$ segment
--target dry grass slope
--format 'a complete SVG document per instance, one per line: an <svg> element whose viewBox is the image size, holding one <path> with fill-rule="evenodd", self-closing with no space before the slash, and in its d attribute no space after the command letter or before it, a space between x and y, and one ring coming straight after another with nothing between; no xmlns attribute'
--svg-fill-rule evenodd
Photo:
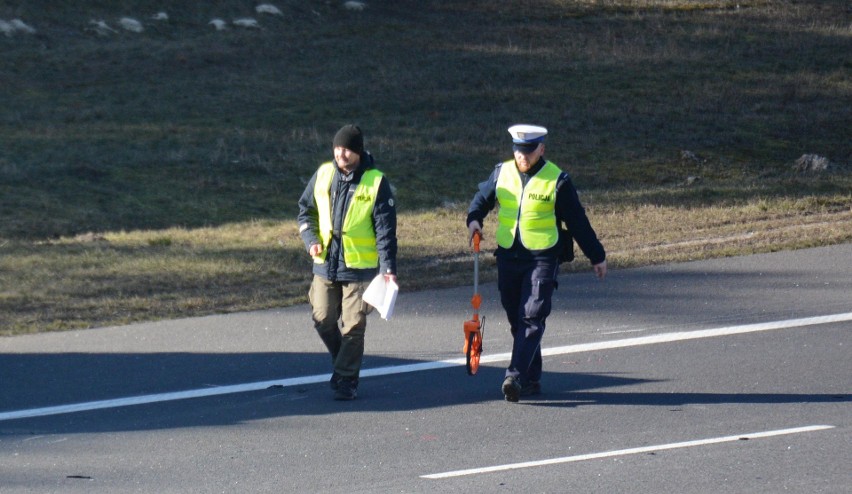
<svg viewBox="0 0 852 494"><path fill-rule="evenodd" d="M848 136L852 123L852 25L847 1L607 0L420 1L368 2L362 10L348 10L339 1L270 2L281 14L258 12L255 4L228 0L189 2L0 0L0 20L19 19L34 31L0 36L0 301L0 334L81 328L143 320L272 307L303 302L310 265L295 231L296 198L319 162L328 158L330 137L341 124L356 121L367 131L367 144L396 187L400 209L400 281L404 291L469 283L470 260L462 222L468 199L493 164L509 157L506 126L524 120L549 127L548 157L572 173L615 268L852 241L852 150ZM142 31L121 28L122 17L139 21ZM255 18L258 28L239 28L234 19ZM105 22L112 30L99 35L92 20ZM209 22L221 18L229 28L219 31ZM565 270L587 270L583 258ZM493 265L486 263L484 277L493 277Z"/></svg>

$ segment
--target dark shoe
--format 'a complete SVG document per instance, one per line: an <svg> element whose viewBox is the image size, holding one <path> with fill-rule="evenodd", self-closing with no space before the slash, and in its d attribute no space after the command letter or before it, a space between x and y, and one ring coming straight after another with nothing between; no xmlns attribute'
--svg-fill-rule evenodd
<svg viewBox="0 0 852 494"><path fill-rule="evenodd" d="M505 397L506 401L513 402L518 402L520 395L522 387L519 381L513 376L507 376L504 380L502 386L502 391Z"/></svg>
<svg viewBox="0 0 852 494"><path fill-rule="evenodd" d="M520 396L532 396L541 394L541 386L540 382L536 381L532 381L522 385L520 393Z"/></svg>
<svg viewBox="0 0 852 494"><path fill-rule="evenodd" d="M356 382L350 378L341 378L337 384L337 389L335 390L334 399L340 401L347 401L354 400L357 396L357 382Z"/></svg>

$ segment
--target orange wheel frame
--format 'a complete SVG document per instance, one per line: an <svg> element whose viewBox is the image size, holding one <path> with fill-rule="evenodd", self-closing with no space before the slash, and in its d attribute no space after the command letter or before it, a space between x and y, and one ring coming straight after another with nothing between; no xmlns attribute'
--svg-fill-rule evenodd
<svg viewBox="0 0 852 494"><path fill-rule="evenodd" d="M472 331L468 334L468 338L465 347L466 361L467 371L469 375L474 375L478 371L482 349L482 342L481 333L478 331Z"/></svg>

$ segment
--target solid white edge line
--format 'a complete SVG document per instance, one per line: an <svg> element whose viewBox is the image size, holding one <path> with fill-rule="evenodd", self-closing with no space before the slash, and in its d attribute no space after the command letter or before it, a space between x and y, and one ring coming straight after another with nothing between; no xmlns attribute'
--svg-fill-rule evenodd
<svg viewBox="0 0 852 494"><path fill-rule="evenodd" d="M424 475L420 478L429 479L441 479L510 470L590 460L604 458L691 447L723 443L742 440L763 438L824 430L835 428L831 425L814 425L802 427L744 434L658 445L579 455L535 461L524 462L486 467L461 470Z"/></svg>
<svg viewBox="0 0 852 494"><path fill-rule="evenodd" d="M571 345L546 349L542 349L542 356L561 355L571 353L578 353L596 350L611 349L688 340L722 336L726 336L756 332L840 322L852 321L852 312L832 315L820 316L753 324L724 327L711 329L668 333L625 339L614 340L584 344Z"/></svg>
<svg viewBox="0 0 852 494"><path fill-rule="evenodd" d="M301 377L164 393L54 406L6 412L0 412L0 421L120 407L255 391L273 387L289 387L323 382L329 380L330 374L323 374ZM838 314L702 330L668 333L648 336L542 349L542 356L551 356L670 342L790 328L848 321L852 320L852 312ZM440 369L457 366L465 365L465 357L438 361L383 367L363 370L360 377L369 377ZM511 352L481 356L480 364L509 361L511 357Z"/></svg>

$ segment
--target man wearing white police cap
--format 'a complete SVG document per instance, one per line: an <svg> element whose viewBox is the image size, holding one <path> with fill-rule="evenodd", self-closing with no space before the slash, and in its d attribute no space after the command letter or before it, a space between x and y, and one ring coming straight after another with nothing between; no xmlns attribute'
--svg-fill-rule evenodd
<svg viewBox="0 0 852 494"><path fill-rule="evenodd" d="M573 260L574 240L591 263L597 278L604 279L607 269L605 251L589 221L569 175L544 157L547 128L538 125L518 124L507 129L512 138L514 159L497 164L487 180L480 183L470 205L466 221L471 239L475 233L482 231L484 219L493 208L499 205L495 234L498 246L495 252L498 270L498 288L514 340L511 360L502 383L502 391L507 401L516 402L522 397L541 393L542 361L540 347L547 317L551 311L551 297L556 288L559 263Z"/></svg>
<svg viewBox="0 0 852 494"><path fill-rule="evenodd" d="M538 143L543 143L544 139L547 134L547 129L539 126L524 124L520 124L510 127L508 130L513 139L514 148L518 148L528 150L535 148Z"/></svg>

